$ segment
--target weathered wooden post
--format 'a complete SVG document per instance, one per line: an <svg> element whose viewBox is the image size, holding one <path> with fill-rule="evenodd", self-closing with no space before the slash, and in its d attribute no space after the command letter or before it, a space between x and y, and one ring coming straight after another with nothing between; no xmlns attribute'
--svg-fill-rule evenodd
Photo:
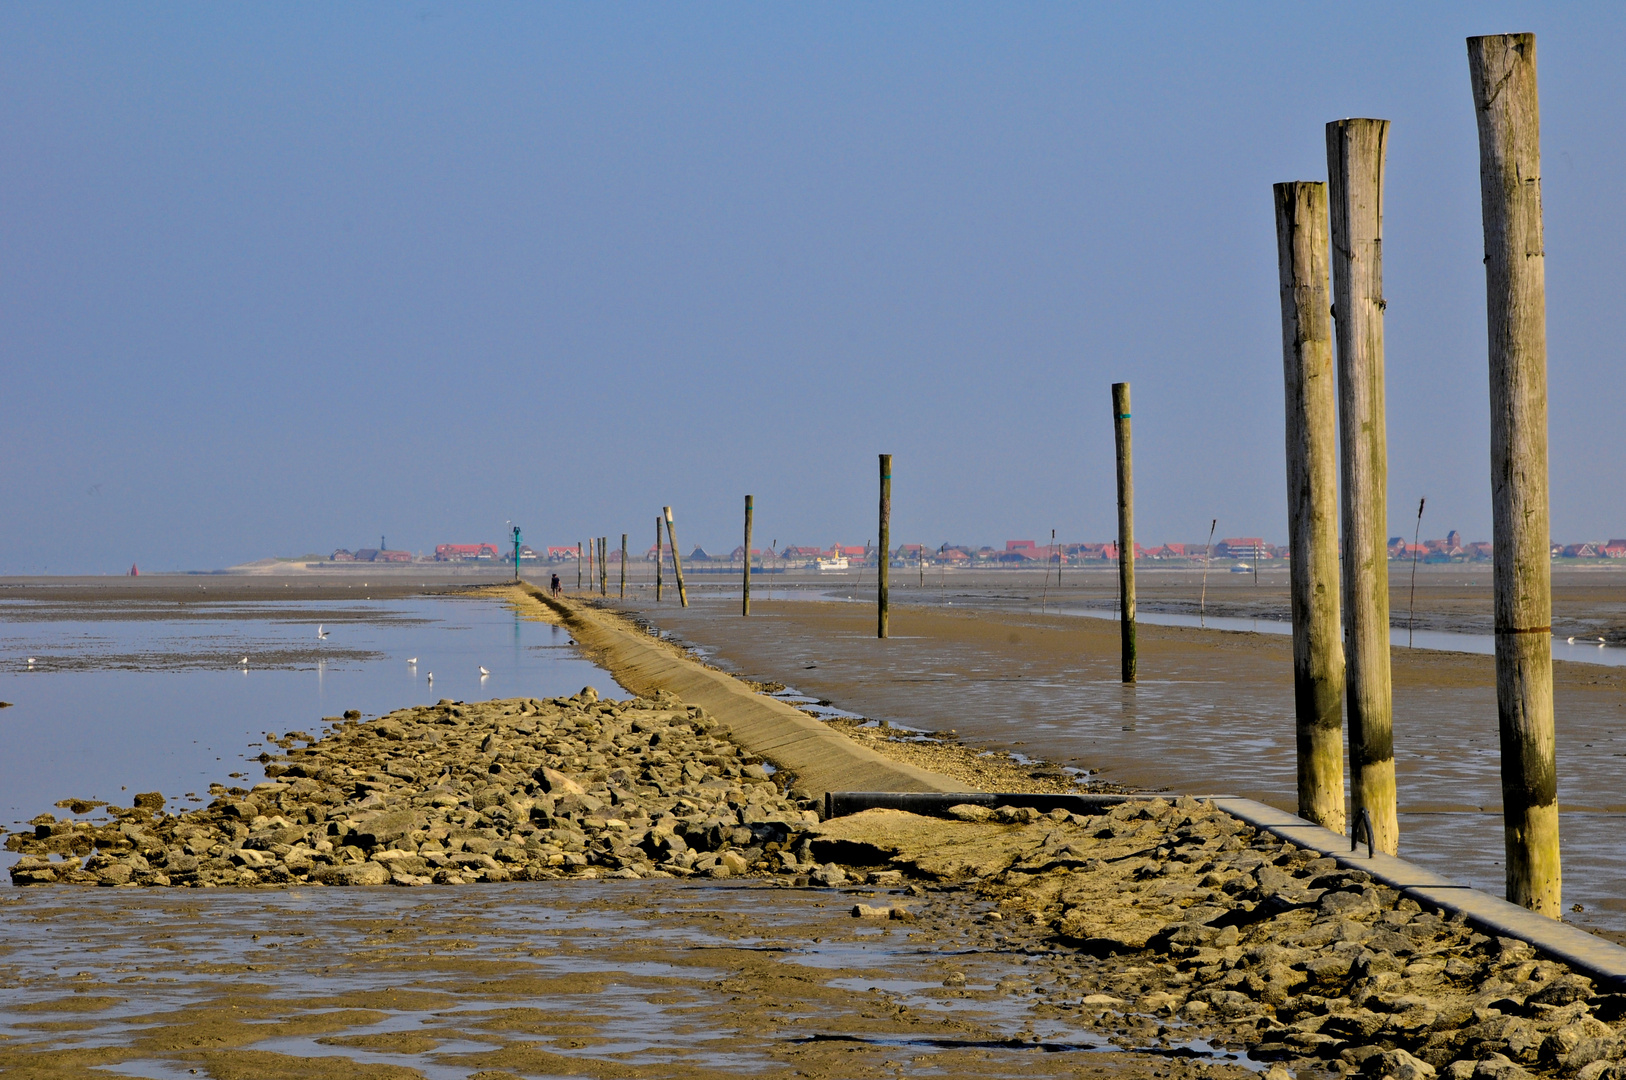
<svg viewBox="0 0 1626 1080"><path fill-rule="evenodd" d="M1132 477L1130 383L1113 383L1111 388L1115 435L1117 486L1118 547L1118 577L1120 605L1121 657L1121 678L1124 683L1135 683L1137 665L1134 538L1133 533L1133 481Z"/></svg>
<svg viewBox="0 0 1626 1080"><path fill-rule="evenodd" d="M879 506L879 550L878 573L878 614L877 635L880 640L888 637L889 612L889 545L891 478L891 454L879 454L880 489Z"/></svg>
<svg viewBox="0 0 1626 1080"><path fill-rule="evenodd" d="M607 596L608 570L608 535L599 538L599 577L601 596Z"/></svg>
<svg viewBox="0 0 1626 1080"><path fill-rule="evenodd" d="M675 529L671 507L663 507L663 512L674 568L674 572L680 599L680 605L686 608L687 604L686 588L684 582L677 542L675 538Z"/></svg>
<svg viewBox="0 0 1626 1080"><path fill-rule="evenodd" d="M619 591L619 597L625 598L628 556L628 534L622 533L621 538L621 553Z"/></svg>
<svg viewBox="0 0 1626 1080"><path fill-rule="evenodd" d="M1479 136L1488 321L1494 554L1495 646L1508 901L1556 918L1561 914L1561 876L1552 675L1546 370L1544 248L1535 36L1527 33L1469 38L1467 44Z"/></svg>
<svg viewBox="0 0 1626 1080"><path fill-rule="evenodd" d="M1337 481L1336 398L1328 276L1327 185L1317 182L1293 182L1274 185L1279 266L1286 414L1286 462L1290 551L1290 598L1292 615L1299 816L1341 834L1346 827L1342 728L1344 688L1344 661L1340 627Z"/></svg>
<svg viewBox="0 0 1626 1080"><path fill-rule="evenodd" d="M583 542L579 541L576 547L577 559L577 578L578 576L577 589L579 593L582 589L583 575Z"/></svg>
<svg viewBox="0 0 1626 1080"><path fill-rule="evenodd" d="M1399 848L1393 751L1386 498L1387 485L1382 272L1382 203L1388 120L1348 119L1329 123L1326 127L1341 440L1343 609L1346 647L1346 692L1354 811L1369 811L1376 847L1392 855Z"/></svg>
<svg viewBox="0 0 1626 1080"><path fill-rule="evenodd" d="M655 574L655 583L656 601L660 602L662 595L663 569L663 545L662 528L663 518L657 515L655 553L656 557Z"/></svg>
<svg viewBox="0 0 1626 1080"><path fill-rule="evenodd" d="M743 559L743 589L742 616L749 616L750 610L752 520L753 516L753 495L744 495L744 536Z"/></svg>

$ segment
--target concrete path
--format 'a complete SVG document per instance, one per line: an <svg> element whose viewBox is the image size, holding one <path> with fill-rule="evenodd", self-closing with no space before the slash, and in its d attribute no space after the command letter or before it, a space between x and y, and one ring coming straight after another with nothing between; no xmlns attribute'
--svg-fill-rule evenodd
<svg viewBox="0 0 1626 1080"><path fill-rule="evenodd" d="M652 695L658 690L670 690L686 703L700 706L727 729L735 743L794 775L795 786L818 798L830 790L948 792L964 790L964 785L951 778L886 758L795 708L760 693L730 675L698 664L673 646L641 630L622 617L574 601L549 597L542 590L526 585L502 590L521 612L567 627L588 656L606 669L625 687L638 695Z"/></svg>

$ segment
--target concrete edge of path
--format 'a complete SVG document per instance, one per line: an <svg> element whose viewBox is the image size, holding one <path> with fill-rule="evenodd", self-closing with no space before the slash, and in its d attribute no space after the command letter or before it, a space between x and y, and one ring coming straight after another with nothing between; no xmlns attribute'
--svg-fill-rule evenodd
<svg viewBox="0 0 1626 1080"><path fill-rule="evenodd" d="M1576 927L1547 917L1379 851L1369 855L1364 847L1351 852L1349 838L1274 807L1253 800L1209 795L1216 807L1255 827L1336 860L1342 866L1367 872L1373 879L1418 901L1463 915L1484 932L1520 940L1586 974L1615 992L1626 992L1626 948Z"/></svg>
<svg viewBox="0 0 1626 1080"><path fill-rule="evenodd" d="M635 629L620 616L567 600L557 599L528 584L504 590L522 608L532 601L539 613L570 628L579 644L627 690L643 696L667 689L688 704L701 706L727 729L733 742L796 776L796 786L821 799L828 790L947 792L963 790L964 784L949 777L887 758L785 703L760 693L732 676L697 663L669 645Z"/></svg>

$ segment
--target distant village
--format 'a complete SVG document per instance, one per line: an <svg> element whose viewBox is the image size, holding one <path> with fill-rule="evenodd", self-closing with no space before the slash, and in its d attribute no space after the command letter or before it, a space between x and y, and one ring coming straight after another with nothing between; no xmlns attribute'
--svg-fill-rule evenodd
<svg viewBox="0 0 1626 1080"><path fill-rule="evenodd" d="M990 568L1035 568L1043 566L1078 566L1118 560L1117 543L1041 544L1032 540L1008 540L1003 548L947 544L934 547L916 544L901 544L890 552L890 564ZM1211 561L1257 563L1288 559L1289 550L1255 537L1231 537L1208 543L1166 543L1156 546L1135 545L1135 560L1197 566ZM329 558L330 563L513 563L513 547L487 543L437 545L432 555L390 549L381 547L335 550ZM791 545L750 551L752 564L767 569L839 569L875 565L880 552L871 545L832 545L828 547ZM1493 547L1490 541L1464 542L1454 529L1443 539L1409 543L1402 537L1390 538L1388 549L1391 560L1431 563L1490 561ZM1626 538L1603 541L1552 545L1552 558L1568 560L1626 560ZM591 554L575 545L549 546L540 550L521 544L518 555L521 563L561 565ZM726 553L712 553L698 546L682 557L684 564L699 569L740 565L746 554L741 545ZM670 549L650 547L634 557L649 564L661 557L670 558ZM617 565L622 557L619 549L611 548L608 561Z"/></svg>

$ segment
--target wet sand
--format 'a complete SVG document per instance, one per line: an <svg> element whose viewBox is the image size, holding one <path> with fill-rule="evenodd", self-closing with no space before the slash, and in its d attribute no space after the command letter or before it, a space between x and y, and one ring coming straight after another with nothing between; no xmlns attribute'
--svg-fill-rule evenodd
<svg viewBox="0 0 1626 1080"><path fill-rule="evenodd" d="M755 679L777 679L867 717L924 729L955 729L967 743L1001 747L1097 772L1107 781L1179 792L1239 794L1291 810L1295 804L1290 638L1279 636L1141 625L1141 682L1128 688L1118 680L1118 628L1107 621L1035 613L1039 594L1005 588L960 589L916 607L907 591L895 591L891 639L876 641L871 603L756 600L751 619L739 618L738 601L693 590L688 610L641 594L620 605L698 647L711 662ZM1493 660L1489 656L1397 649L1393 655L1397 765L1402 815L1401 854L1498 896L1502 890L1502 846ZM1567 902L1583 905L1567 917L1586 927L1626 932L1626 855L1618 841L1626 813L1619 778L1626 763L1626 673L1617 668L1555 662ZM1480 599L1440 586L1430 594L1431 609L1439 614ZM1609 620L1612 592L1587 617ZM1243 591L1242 584L1226 584L1224 596Z"/></svg>
<svg viewBox="0 0 1626 1080"><path fill-rule="evenodd" d="M231 891L219 892L17 890L0 898L0 1073L38 1077L148 1076L433 1078L790 1076L850 1078L924 1074L941 1077L1074 1076L1245 1077L1228 1053L1115 1052L1090 1015L1056 1007L1096 988L1063 949L1005 950L974 919L988 904L914 900L919 922L852 919L853 894L746 885L640 881L487 885L476 889ZM964 986L942 986L958 973Z"/></svg>

